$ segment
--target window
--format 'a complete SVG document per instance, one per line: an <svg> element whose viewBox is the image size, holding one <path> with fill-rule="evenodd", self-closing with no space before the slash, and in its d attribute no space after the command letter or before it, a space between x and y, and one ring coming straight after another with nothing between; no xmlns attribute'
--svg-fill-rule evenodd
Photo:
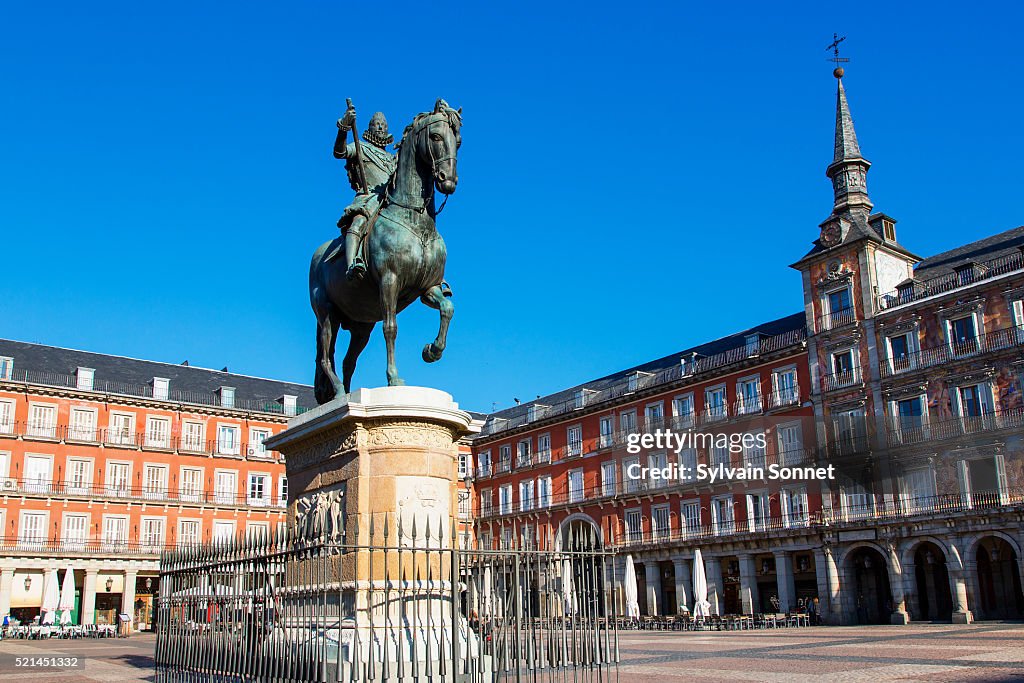
<svg viewBox="0 0 1024 683"><path fill-rule="evenodd" d="M240 430L238 426L230 425L218 425L218 450L219 454L234 455L240 454Z"/></svg>
<svg viewBox="0 0 1024 683"><path fill-rule="evenodd" d="M552 480L550 475L545 475L537 478L537 485L538 503L539 507L547 507L551 505Z"/></svg>
<svg viewBox="0 0 1024 683"><path fill-rule="evenodd" d="M14 359L10 357L0 357L0 379L10 380L13 376Z"/></svg>
<svg viewBox="0 0 1024 683"><path fill-rule="evenodd" d="M142 518L141 523L140 543L143 547L151 552L157 552L163 549L164 539L165 520L162 518Z"/></svg>
<svg viewBox="0 0 1024 683"><path fill-rule="evenodd" d="M0 434L12 434L14 430L14 420L15 406L14 401L0 400Z"/></svg>
<svg viewBox="0 0 1024 683"><path fill-rule="evenodd" d="M519 487L520 507L521 511L528 511L534 508L534 482L531 478L520 482Z"/></svg>
<svg viewBox="0 0 1024 683"><path fill-rule="evenodd" d="M575 426L567 428L567 457L578 456L582 454L582 431L580 426Z"/></svg>
<svg viewBox="0 0 1024 683"><path fill-rule="evenodd" d="M110 462L108 460L106 468L105 488L107 496L125 497L129 496L131 492L130 463Z"/></svg>
<svg viewBox="0 0 1024 683"><path fill-rule="evenodd" d="M848 519L862 519L871 516L873 512L872 497L861 484L853 484L845 489L843 498L845 506L846 515Z"/></svg>
<svg viewBox="0 0 1024 683"><path fill-rule="evenodd" d="M488 515L493 513L493 498L491 489L487 488L480 491L480 506L481 514Z"/></svg>
<svg viewBox="0 0 1024 683"><path fill-rule="evenodd" d="M855 357L853 349L845 349L831 354L832 370L833 374L830 389L847 386L859 380L856 371Z"/></svg>
<svg viewBox="0 0 1024 683"><path fill-rule="evenodd" d="M458 509L459 519L464 520L469 520L471 517L471 498L467 495L459 495L458 500Z"/></svg>
<svg viewBox="0 0 1024 683"><path fill-rule="evenodd" d="M249 433L249 446L246 453L250 457L266 457L268 453L264 443L271 435L271 430L262 428L250 428Z"/></svg>
<svg viewBox="0 0 1024 683"><path fill-rule="evenodd" d="M752 432L745 435L744 442L744 459L745 463L748 467L759 468L766 468L766 448L760 444L767 442L761 432Z"/></svg>
<svg viewBox="0 0 1024 683"><path fill-rule="evenodd" d="M830 329L853 322L854 318L849 287L845 287L841 289L827 293L828 313L826 320L825 329Z"/></svg>
<svg viewBox="0 0 1024 683"><path fill-rule="evenodd" d="M680 477L680 481L684 483L696 481L697 456L697 452L695 448L681 449L679 455Z"/></svg>
<svg viewBox="0 0 1024 683"><path fill-rule="evenodd" d="M923 402L922 397L914 397L895 401L895 411L897 435L904 441L919 441L923 436Z"/></svg>
<svg viewBox="0 0 1024 683"><path fill-rule="evenodd" d="M645 407L645 427L647 431L653 431L662 428L664 419L663 404L659 403L650 404Z"/></svg>
<svg viewBox="0 0 1024 683"><path fill-rule="evenodd" d="M91 368L78 367L76 373L76 388L80 390L89 391L93 391L94 384L95 370Z"/></svg>
<svg viewBox="0 0 1024 683"><path fill-rule="evenodd" d="M640 508L627 510L625 517L625 530L627 541L632 542L638 542L642 540L642 535L643 531L642 524L642 512Z"/></svg>
<svg viewBox="0 0 1024 683"><path fill-rule="evenodd" d="M72 495L85 495L89 494L92 482L92 461L87 459L73 458L69 458L66 465L66 469L65 492Z"/></svg>
<svg viewBox="0 0 1024 683"><path fill-rule="evenodd" d="M482 477L486 477L491 475L491 455L490 451L483 451L478 454L478 465L477 476Z"/></svg>
<svg viewBox="0 0 1024 683"><path fill-rule="evenodd" d="M614 496L616 492L616 482L617 464L614 462L607 462L602 464L602 495L607 497Z"/></svg>
<svg viewBox="0 0 1024 683"><path fill-rule="evenodd" d="M247 522L245 532L247 540L266 539L269 535L269 524L265 522Z"/></svg>
<svg viewBox="0 0 1024 683"><path fill-rule="evenodd" d="M228 504L233 504L236 502L237 490L237 471L217 470L215 474L214 491L215 501L219 503Z"/></svg>
<svg viewBox="0 0 1024 683"><path fill-rule="evenodd" d="M278 494L278 507L287 507L288 495L288 481L287 477L283 475L279 477Z"/></svg>
<svg viewBox="0 0 1024 683"><path fill-rule="evenodd" d="M620 432L624 435L636 432L636 410L630 410L620 413Z"/></svg>
<svg viewBox="0 0 1024 683"><path fill-rule="evenodd" d="M682 503L681 512L681 516L684 526L684 531L688 534L697 534L700 530L700 502L695 500L693 501L686 501Z"/></svg>
<svg viewBox="0 0 1024 683"><path fill-rule="evenodd" d="M971 314L963 317L947 320L947 326L950 348L954 356L959 357L976 353L979 349L979 342L975 322L975 316Z"/></svg>
<svg viewBox="0 0 1024 683"><path fill-rule="evenodd" d="M600 434L599 439L599 446L603 448L613 445L614 439L614 429L613 418L610 416L600 418L599 423L599 430Z"/></svg>
<svg viewBox="0 0 1024 683"><path fill-rule="evenodd" d="M935 477L930 467L906 471L903 482L905 504L908 510L915 511L928 509L935 504Z"/></svg>
<svg viewBox="0 0 1024 683"><path fill-rule="evenodd" d="M726 391L724 386L720 386L705 389L705 411L706 415L709 420L717 420L726 417Z"/></svg>
<svg viewBox="0 0 1024 683"><path fill-rule="evenodd" d="M235 406L235 388L223 386L219 388L220 403L221 407L232 408Z"/></svg>
<svg viewBox="0 0 1024 683"><path fill-rule="evenodd" d="M508 514L512 512L512 488L511 484L501 485L499 489L499 514Z"/></svg>
<svg viewBox="0 0 1024 683"><path fill-rule="evenodd" d="M106 549L111 549L122 548L126 546L128 541L128 518L125 516L105 516L103 520L103 531L102 542Z"/></svg>
<svg viewBox="0 0 1024 683"><path fill-rule="evenodd" d="M4 479L10 476L10 470L11 454L10 452L0 451L0 484L2 484Z"/></svg>
<svg viewBox="0 0 1024 683"><path fill-rule="evenodd" d="M724 496L711 499L711 512L712 534L718 534L732 533L733 527L733 517L732 496Z"/></svg>
<svg viewBox="0 0 1024 683"><path fill-rule="evenodd" d="M179 545L194 545L199 543L201 539L201 532L200 521L196 520L179 520L179 526L178 541Z"/></svg>
<svg viewBox="0 0 1024 683"><path fill-rule="evenodd" d="M167 400L169 396L169 379L156 377L153 380L153 395L155 399L162 400Z"/></svg>
<svg viewBox="0 0 1024 683"><path fill-rule="evenodd" d="M856 452L866 447L866 427L864 410L860 408L836 413L834 424L836 439L835 445L841 454L848 454Z"/></svg>
<svg viewBox="0 0 1024 683"><path fill-rule="evenodd" d="M582 469L568 471L568 495L570 503L580 502L583 498L584 490L584 478Z"/></svg>
<svg viewBox="0 0 1024 683"><path fill-rule="evenodd" d="M580 409L584 407L586 403L586 394L584 390L577 390L574 394L574 409Z"/></svg>
<svg viewBox="0 0 1024 683"><path fill-rule="evenodd" d="M513 548L513 529L510 527L503 527L501 535L501 549L507 550Z"/></svg>
<svg viewBox="0 0 1024 683"><path fill-rule="evenodd" d="M91 442L96 441L97 414L96 410L77 408L71 408L69 418L69 424L68 439L73 440Z"/></svg>
<svg viewBox="0 0 1024 683"><path fill-rule="evenodd" d="M795 367L773 371L773 389L774 405L779 407L784 406L793 405L799 402L800 396L797 381L797 372Z"/></svg>
<svg viewBox="0 0 1024 683"><path fill-rule="evenodd" d="M992 414L991 393L988 383L981 383L957 387L955 394L958 406L958 410L964 429L970 431L986 428L991 419Z"/></svg>
<svg viewBox="0 0 1024 683"><path fill-rule="evenodd" d="M761 408L760 381L758 377L739 381L737 384L737 404L739 414L746 414L760 412Z"/></svg>
<svg viewBox="0 0 1024 683"><path fill-rule="evenodd" d="M806 526L809 522L806 491L803 487L783 488L780 497L783 519L783 523L787 528L793 526Z"/></svg>
<svg viewBox="0 0 1024 683"><path fill-rule="evenodd" d="M50 493L52 485L52 457L47 455L25 454L24 489L31 493Z"/></svg>
<svg viewBox="0 0 1024 683"><path fill-rule="evenodd" d="M791 466L800 464L803 460L803 454L802 433L801 424L800 422L780 425L777 430L779 461L782 466Z"/></svg>
<svg viewBox="0 0 1024 683"><path fill-rule="evenodd" d="M20 547L31 548L40 548L44 546L47 540L47 531L48 515L44 512L37 512L21 511L19 535L18 542Z"/></svg>
<svg viewBox="0 0 1024 683"><path fill-rule="evenodd" d="M29 410L29 417L27 435L29 436L55 438L56 434L56 424L57 410L56 406L49 405L31 404Z"/></svg>
<svg viewBox="0 0 1024 683"><path fill-rule="evenodd" d="M759 353L760 334L753 334L745 336L745 351L747 356L755 355Z"/></svg>
<svg viewBox="0 0 1024 683"><path fill-rule="evenodd" d="M112 413L111 417L107 443L114 445L118 445L131 446L135 444L134 433L135 435L135 415L128 413Z"/></svg>
<svg viewBox="0 0 1024 683"><path fill-rule="evenodd" d="M270 486L271 480L270 475L258 473L250 473L248 479L248 496L247 501L250 506L266 506L270 504Z"/></svg>
<svg viewBox="0 0 1024 683"><path fill-rule="evenodd" d="M171 424L168 418L150 416L147 418L146 443L147 447L160 448L168 448L170 445L170 438Z"/></svg>
<svg viewBox="0 0 1024 683"><path fill-rule="evenodd" d="M916 348L913 342L914 337L909 333L898 334L887 338L887 342L890 367L893 373L899 373L916 367Z"/></svg>
<svg viewBox="0 0 1024 683"><path fill-rule="evenodd" d="M748 531L752 532L768 530L770 524L769 513L770 515L769 497L767 492L754 492L746 494L746 501L748 524Z"/></svg>
<svg viewBox="0 0 1024 683"><path fill-rule="evenodd" d="M458 460L458 478L463 479L470 475L472 468L470 462L471 454L463 453L459 453Z"/></svg>
<svg viewBox="0 0 1024 683"><path fill-rule="evenodd" d="M545 433L538 436L537 439L537 454L538 462L543 463L549 463L551 459L551 449L550 434Z"/></svg>
<svg viewBox="0 0 1024 683"><path fill-rule="evenodd" d="M623 459L622 464L624 491L628 493L639 491L641 488L642 479L638 477L637 467L633 467L639 465L639 456L633 456Z"/></svg>
<svg viewBox="0 0 1024 683"><path fill-rule="evenodd" d="M163 499L167 497L168 487L168 467L164 465L145 464L144 469L144 485L143 493L144 497L151 499Z"/></svg>
<svg viewBox="0 0 1024 683"><path fill-rule="evenodd" d="M665 540L669 539L671 534L670 521L670 510L668 504L652 507L652 515L651 519L652 523L652 534L653 540Z"/></svg>
<svg viewBox="0 0 1024 683"><path fill-rule="evenodd" d="M519 441L517 445L517 467L527 467L532 464L531 453L532 439L525 439Z"/></svg>
<svg viewBox="0 0 1024 683"><path fill-rule="evenodd" d="M511 445L502 445L499 449L499 455L498 472L506 472L510 470L511 466Z"/></svg>
<svg viewBox="0 0 1024 683"><path fill-rule="evenodd" d="M712 467L716 467L720 466L729 467L731 466L731 457L728 446L726 445L715 444L710 447L710 458Z"/></svg>
<svg viewBox="0 0 1024 683"><path fill-rule="evenodd" d="M627 392L632 392L636 391L638 384L639 374L634 372L627 377Z"/></svg>
<svg viewBox="0 0 1024 683"><path fill-rule="evenodd" d="M179 494L181 500L189 502L198 502L202 500L203 484L203 470L198 468L182 468L180 478L181 483Z"/></svg>
<svg viewBox="0 0 1024 683"><path fill-rule="evenodd" d="M232 521L214 521L213 526L213 541L222 543L233 539L235 535L235 523Z"/></svg>
<svg viewBox="0 0 1024 683"><path fill-rule="evenodd" d="M88 537L88 529L89 519L88 515L82 514L65 514L63 522L63 529L62 536L65 547L69 550L75 550L82 551L86 549Z"/></svg>
<svg viewBox="0 0 1024 683"><path fill-rule="evenodd" d="M181 448L186 451L193 452L205 452L205 424L200 422L185 421L182 426L182 441Z"/></svg>
<svg viewBox="0 0 1024 683"><path fill-rule="evenodd" d="M648 462L650 470L664 470L667 466L667 455L664 451L657 453L653 453L648 456ZM670 481L665 478L650 476L650 486L654 488L659 488L669 485Z"/></svg>
<svg viewBox="0 0 1024 683"><path fill-rule="evenodd" d="M694 411L693 396L692 392L684 395L678 396L673 399L673 415L675 419L675 428L680 429L687 428L693 426L693 417Z"/></svg>

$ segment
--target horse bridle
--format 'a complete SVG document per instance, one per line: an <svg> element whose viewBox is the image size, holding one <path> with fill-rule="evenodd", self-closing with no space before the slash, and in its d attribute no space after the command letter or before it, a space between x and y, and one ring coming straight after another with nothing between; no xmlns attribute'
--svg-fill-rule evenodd
<svg viewBox="0 0 1024 683"><path fill-rule="evenodd" d="M450 128L454 127L449 115L444 112L430 114L421 121L413 126L413 134L414 138L425 128L442 121L446 122ZM437 179L439 164L452 160L457 160L457 156L452 154L436 159L433 154L432 147L428 139L427 148L431 163L433 181ZM409 206L395 200L387 193L386 198L388 202L409 210L421 213L427 208L427 202L425 197L423 206L419 207ZM446 194L440 206L435 212L435 216L439 215L444 208L450 195ZM431 185L431 193L435 190Z"/></svg>

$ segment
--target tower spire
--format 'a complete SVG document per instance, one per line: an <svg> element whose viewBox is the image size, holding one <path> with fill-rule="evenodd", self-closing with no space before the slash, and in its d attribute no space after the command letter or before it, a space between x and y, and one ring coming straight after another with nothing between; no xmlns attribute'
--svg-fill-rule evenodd
<svg viewBox="0 0 1024 683"><path fill-rule="evenodd" d="M868 196L866 181L866 175L871 163L862 157L843 83L844 68L838 66L833 73L837 80L836 117L833 160L826 170L826 175L832 180L834 192L834 214L856 211L870 212L872 205ZM837 54L838 59L838 47L834 44Z"/></svg>

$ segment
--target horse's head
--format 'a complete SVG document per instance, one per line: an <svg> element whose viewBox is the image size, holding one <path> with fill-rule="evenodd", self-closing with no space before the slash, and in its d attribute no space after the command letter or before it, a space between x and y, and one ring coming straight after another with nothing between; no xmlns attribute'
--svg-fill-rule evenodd
<svg viewBox="0 0 1024 683"><path fill-rule="evenodd" d="M461 108L454 110L442 99L438 99L432 112L422 113L416 117L411 127L413 142L418 159L430 165L435 188L440 192L446 194L453 194L458 183L457 168L457 152L461 142Z"/></svg>

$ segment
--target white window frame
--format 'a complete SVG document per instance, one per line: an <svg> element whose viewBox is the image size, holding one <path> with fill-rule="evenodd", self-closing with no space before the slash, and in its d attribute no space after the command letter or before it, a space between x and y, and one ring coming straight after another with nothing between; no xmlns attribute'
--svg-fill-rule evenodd
<svg viewBox="0 0 1024 683"><path fill-rule="evenodd" d="M135 412L123 411L111 411L108 425L107 444L121 446L136 446L135 439L137 419ZM126 419L128 424L116 424L119 419Z"/></svg>
<svg viewBox="0 0 1024 683"><path fill-rule="evenodd" d="M806 487L800 486L788 486L780 489L780 506L783 519L783 525L787 528L809 526L810 520ZM800 501L798 506L793 506L793 500Z"/></svg>
<svg viewBox="0 0 1024 683"><path fill-rule="evenodd" d="M69 411L68 428L68 432L67 436L68 440L87 442L97 442L98 418L98 409L79 406L72 406ZM77 416L87 416L87 419L83 421L77 419Z"/></svg>
<svg viewBox="0 0 1024 683"><path fill-rule="evenodd" d="M770 504L770 498L767 490L755 490L746 493L746 507L748 527L748 531L753 532L763 532L771 529Z"/></svg>
<svg viewBox="0 0 1024 683"><path fill-rule="evenodd" d="M644 413L644 427L645 431L651 432L657 429L662 429L665 425L664 401L659 401L650 403L645 406Z"/></svg>
<svg viewBox="0 0 1024 683"><path fill-rule="evenodd" d="M503 515L511 513L513 508L513 491L512 484L510 483L499 486L498 490L499 500L499 513Z"/></svg>
<svg viewBox="0 0 1024 683"><path fill-rule="evenodd" d="M28 420L26 426L26 436L38 438L56 438L57 434L58 406L54 404L30 401L28 409ZM45 420L41 420L38 414L34 415L34 411L44 411L49 411L50 419Z"/></svg>
<svg viewBox="0 0 1024 683"><path fill-rule="evenodd" d="M711 499L711 533L714 535L722 535L732 533L735 529L735 514L734 503L732 494L716 496ZM720 514L723 510L725 514Z"/></svg>
<svg viewBox="0 0 1024 683"><path fill-rule="evenodd" d="M885 335L885 351L890 373L894 375L913 370L917 368L920 354L920 337L917 327L913 329ZM893 340L904 336L907 340L907 358L902 362L898 363L894 353Z"/></svg>
<svg viewBox="0 0 1024 683"><path fill-rule="evenodd" d="M601 468L602 490L602 495L606 497L614 496L617 492L617 482L618 462L611 460L602 463ZM609 469L612 475L609 478Z"/></svg>
<svg viewBox="0 0 1024 683"><path fill-rule="evenodd" d="M532 448L533 444L532 437L518 440L516 448L516 467L528 467L532 465Z"/></svg>
<svg viewBox="0 0 1024 683"><path fill-rule="evenodd" d="M249 427L249 439L246 454L249 457L263 458L270 457L270 453L266 448L264 444L265 440L271 437L273 433L271 429L264 427Z"/></svg>
<svg viewBox="0 0 1024 683"><path fill-rule="evenodd" d="M858 346L846 346L828 351L830 373L833 379L831 389L851 386L860 382L861 378L860 357ZM849 378L842 380L840 378L840 373L837 368L836 357L847 354L850 353L851 365L849 372Z"/></svg>
<svg viewBox="0 0 1024 683"><path fill-rule="evenodd" d="M103 514L101 525L101 542L105 550L116 550L126 548L129 542L130 518L128 514ZM119 533L110 533L115 531Z"/></svg>
<svg viewBox="0 0 1024 683"><path fill-rule="evenodd" d="M211 539L214 543L234 540L237 535L237 525L235 520L213 519L211 527ZM222 531L225 529L230 529L230 532L226 534Z"/></svg>
<svg viewBox="0 0 1024 683"><path fill-rule="evenodd" d="M247 473L246 481L247 485L246 490L246 499L247 505L255 507L267 507L271 505L272 501L272 491L273 479L271 473L259 471L251 471ZM253 486L257 478L262 479L262 495L258 497L253 495Z"/></svg>
<svg viewBox="0 0 1024 683"><path fill-rule="evenodd" d="M552 506L552 475L542 475L537 478L538 507L545 508Z"/></svg>
<svg viewBox="0 0 1024 683"><path fill-rule="evenodd" d="M14 357L0 356L0 380L9 380L13 378L14 361Z"/></svg>
<svg viewBox="0 0 1024 683"><path fill-rule="evenodd" d="M984 338L984 323L981 311L973 310L967 313L949 315L943 319L943 330L949 352L953 358L961 358L976 355L982 351ZM953 323L967 318L971 318L974 331L974 340L955 340L953 336Z"/></svg>
<svg viewBox="0 0 1024 683"><path fill-rule="evenodd" d="M162 500L167 498L169 494L170 468L169 465L161 463L143 463L143 496L148 499L157 500ZM158 472L162 473L162 482L159 476L155 482L151 480L151 473Z"/></svg>
<svg viewBox="0 0 1024 683"><path fill-rule="evenodd" d="M511 470L512 466L512 448L511 444L504 444L499 447L499 455L498 472L507 472Z"/></svg>
<svg viewBox="0 0 1024 683"><path fill-rule="evenodd" d="M182 421L181 428L181 432L180 449L187 452L206 453L206 421L187 419Z"/></svg>
<svg viewBox="0 0 1024 683"><path fill-rule="evenodd" d="M61 543L69 550L85 551L89 540L89 532L91 521L91 515L87 512L66 512L62 514L61 531ZM69 520L75 520L75 525L69 524Z"/></svg>
<svg viewBox="0 0 1024 683"><path fill-rule="evenodd" d="M625 535L627 543L640 543L643 539L643 510L639 507L635 507L626 510L623 517Z"/></svg>
<svg viewBox="0 0 1024 683"><path fill-rule="evenodd" d="M28 510L23 509L19 511L18 542L18 546L22 548L43 548L49 541L49 511L45 510L32 509ZM41 521L35 522L30 526L27 522L28 517Z"/></svg>
<svg viewBox="0 0 1024 683"><path fill-rule="evenodd" d="M204 497L205 475L205 469L201 467L187 466L182 466L179 471L178 480L178 499L185 502L202 502ZM197 480L198 487L193 491L190 487L186 489L186 472L190 473L198 473Z"/></svg>
<svg viewBox="0 0 1024 683"><path fill-rule="evenodd" d="M599 447L604 448L614 445L614 433L615 423L613 415L607 415L599 418Z"/></svg>
<svg viewBox="0 0 1024 683"><path fill-rule="evenodd" d="M132 493L132 462L125 460L106 460L104 470L104 495L114 497L130 497ZM125 476L119 481L116 474L122 471Z"/></svg>
<svg viewBox="0 0 1024 683"><path fill-rule="evenodd" d="M772 371L772 389L773 403L775 407L792 406L798 405L800 401L799 377L796 365L788 365L780 368L774 368ZM780 378L788 376L792 376L792 383L791 387L783 387Z"/></svg>
<svg viewBox="0 0 1024 683"><path fill-rule="evenodd" d="M92 491L95 462L94 458L77 456L70 456L65 460L64 477L64 493L72 495L90 495ZM78 468L74 466L81 466L84 475L80 481L74 481L71 477L73 472Z"/></svg>
<svg viewBox="0 0 1024 683"><path fill-rule="evenodd" d="M760 375L753 375L739 378L736 383L737 407L737 414L741 415L757 413L761 411L763 407L763 399L761 389L761 379ZM753 385L753 396L747 396L747 388Z"/></svg>
<svg viewBox="0 0 1024 683"><path fill-rule="evenodd" d="M29 453L25 453L24 460L23 476L24 476L23 490L32 493L49 493L53 491L54 477L54 456L51 454ZM45 478L39 477L29 477L29 459L37 461L45 461L48 463L47 468L47 474Z"/></svg>
<svg viewBox="0 0 1024 683"><path fill-rule="evenodd" d="M221 504L237 504L238 498L239 471L235 469L217 468L214 471L214 501ZM227 475L231 475L234 479L234 484L231 488L230 492L223 487L221 477Z"/></svg>
<svg viewBox="0 0 1024 683"><path fill-rule="evenodd" d="M282 474L278 476L277 495L277 503L278 507L286 508L288 501L288 479L286 475Z"/></svg>
<svg viewBox="0 0 1024 683"><path fill-rule="evenodd" d="M640 465L640 459L638 455L633 455L623 459L621 465L623 474L622 481L623 483L622 488L625 493L632 493L642 490L644 482L642 478L633 478L629 476L629 472L631 465Z"/></svg>
<svg viewBox="0 0 1024 683"><path fill-rule="evenodd" d="M582 501L585 496L585 475L582 467L567 471L567 494L569 503L576 503ZM578 476L579 487L573 487L573 481Z"/></svg>
<svg viewBox="0 0 1024 683"><path fill-rule="evenodd" d="M685 429L693 426L694 422L694 396L693 392L688 392L674 397L672 402L674 427L677 429ZM688 404L688 411L683 413L683 407Z"/></svg>
<svg viewBox="0 0 1024 683"><path fill-rule="evenodd" d="M825 319L826 323L822 331L826 331L841 326L836 316L843 311L850 311L851 318L856 316L854 293L851 283L843 283L842 285L830 288L822 292L822 306L826 315ZM831 295L840 293L845 290L847 293L847 298L849 302L849 307L834 311L832 309Z"/></svg>
<svg viewBox="0 0 1024 683"><path fill-rule="evenodd" d="M649 470L659 469L660 470L666 468L669 462L667 451L656 451L648 454L648 466ZM648 488L660 488L668 486L673 482L660 477L649 476L648 483Z"/></svg>
<svg viewBox="0 0 1024 683"><path fill-rule="evenodd" d="M798 465L804 461L804 442L803 427L800 421L781 423L776 427L776 445L778 456L777 460L781 466L788 466ZM787 448L787 444L783 441L783 433L793 429L798 437L796 442L797 446L794 448Z"/></svg>
<svg viewBox="0 0 1024 683"><path fill-rule="evenodd" d="M165 449L170 448L173 423L172 419L166 416L150 415L146 419L146 424L145 443L147 447ZM157 425L163 425L162 433Z"/></svg>
<svg viewBox="0 0 1024 683"><path fill-rule="evenodd" d="M232 423L217 423L217 453L221 455L231 455L236 456L241 454L241 429L240 425ZM233 435L230 440L224 438L227 433Z"/></svg>
<svg viewBox="0 0 1024 683"><path fill-rule="evenodd" d="M653 541L668 540L671 538L671 505L668 503L651 506L651 533ZM660 514L664 514L663 525L658 519Z"/></svg>
<svg viewBox="0 0 1024 683"><path fill-rule="evenodd" d="M14 400L4 399L0 399L0 434L13 434L15 423L15 412L16 404Z"/></svg>
<svg viewBox="0 0 1024 683"><path fill-rule="evenodd" d="M139 526L139 543L143 551L148 552L160 552L164 547L166 543L166 536L167 522L166 517L158 516L141 516ZM155 523L158 527L158 531L155 540L153 536L153 529L146 527Z"/></svg>
<svg viewBox="0 0 1024 683"><path fill-rule="evenodd" d="M680 526L681 534L684 538L690 535L699 535L701 528L701 510L700 499L687 499L680 502ZM687 512L696 512L695 516Z"/></svg>
<svg viewBox="0 0 1024 683"><path fill-rule="evenodd" d="M624 410L619 413L619 417L620 433L624 436L637 431L637 410L635 409Z"/></svg>
<svg viewBox="0 0 1024 683"><path fill-rule="evenodd" d="M545 433L539 434L537 438L537 449L536 453L538 463L549 463L551 460L551 444L550 433L546 432Z"/></svg>
<svg viewBox="0 0 1024 683"><path fill-rule="evenodd" d="M583 445L582 426L578 424L567 427L566 432L566 441L567 439L566 451L567 457L572 457L581 456L583 452Z"/></svg>
<svg viewBox="0 0 1024 683"><path fill-rule="evenodd" d="M724 420L728 415L727 387L723 382L718 384L705 388L704 393L704 414L707 421L715 421ZM711 401L711 397L718 395L720 393L721 399L719 404Z"/></svg>
<svg viewBox="0 0 1024 683"><path fill-rule="evenodd" d="M534 509L535 505L535 485L533 479L528 478L519 481L519 494L520 510L525 512Z"/></svg>
<svg viewBox="0 0 1024 683"><path fill-rule="evenodd" d="M492 473L492 469L491 450L485 450L477 453L477 477L489 477Z"/></svg>
<svg viewBox="0 0 1024 683"><path fill-rule="evenodd" d="M179 518L177 524L177 545L180 546L201 544L203 540L203 527L201 518ZM186 526L189 527L190 532L186 535ZM194 534L191 532L194 528Z"/></svg>

